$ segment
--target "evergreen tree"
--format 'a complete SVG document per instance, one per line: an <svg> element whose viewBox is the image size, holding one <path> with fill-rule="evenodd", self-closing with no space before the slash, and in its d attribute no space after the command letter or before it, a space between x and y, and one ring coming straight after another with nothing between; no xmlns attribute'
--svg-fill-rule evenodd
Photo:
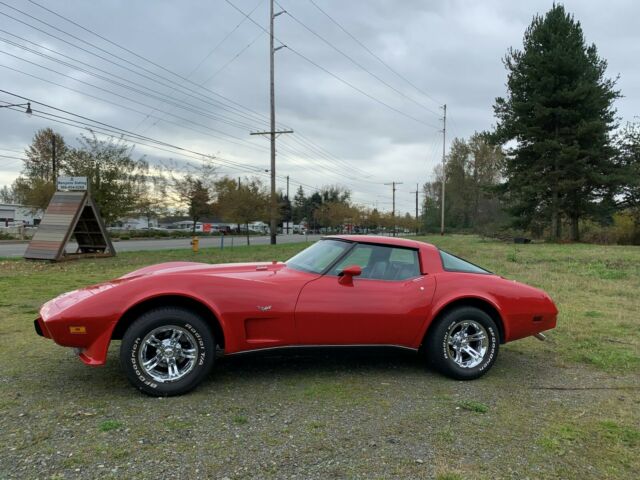
<svg viewBox="0 0 640 480"><path fill-rule="evenodd" d="M496 99L494 109L498 122L495 137L501 143L512 141L516 144L507 151L504 173L506 178L501 191L521 227L530 228L537 222L550 223L552 238L559 238L561 231L561 220L563 216L570 221L572 239L579 240L579 220L594 212L604 193L616 178L610 134L615 125L615 110L612 102L621 95L615 88L615 80L605 79L607 62L599 57L595 45L587 45L580 24L560 5L555 5L543 16L536 15L525 33L523 50L510 49L504 61L508 74L508 97Z"/></svg>
<svg viewBox="0 0 640 480"><path fill-rule="evenodd" d="M299 186L294 197L292 211L292 215L294 224L299 224L305 217L305 211L306 199L304 190L302 186Z"/></svg>

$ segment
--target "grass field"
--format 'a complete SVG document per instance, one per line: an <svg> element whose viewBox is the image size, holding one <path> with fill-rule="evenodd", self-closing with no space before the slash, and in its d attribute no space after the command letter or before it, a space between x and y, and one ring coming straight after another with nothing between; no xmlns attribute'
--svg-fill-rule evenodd
<svg viewBox="0 0 640 480"><path fill-rule="evenodd" d="M637 479L640 464L640 248L585 245L512 245L466 236L429 237L425 239L504 276L544 288L560 308L559 324L544 344L531 338L505 345L491 373L476 382L454 382L424 368L420 357L403 353L349 352L296 355L270 354L221 359L210 378L194 393L180 398L156 399L143 396L129 386L118 365L118 342L113 342L106 368L93 369L83 365L67 350L35 335L32 321L42 303L61 292L121 275L140 266L177 259L210 262L286 259L306 245L260 246L218 250L125 253L115 258L55 264L0 260L0 478L414 478L522 478Z"/></svg>

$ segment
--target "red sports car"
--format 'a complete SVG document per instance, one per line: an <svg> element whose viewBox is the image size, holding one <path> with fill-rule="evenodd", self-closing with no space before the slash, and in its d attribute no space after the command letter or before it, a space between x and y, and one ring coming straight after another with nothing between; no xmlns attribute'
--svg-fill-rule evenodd
<svg viewBox="0 0 640 480"><path fill-rule="evenodd" d="M173 262L143 268L117 279L64 294L44 304L34 325L37 333L61 345L76 348L82 362L92 366L104 365L111 340L121 339L120 360L131 383L147 394L163 396L183 394L197 386L212 368L218 347L227 355L278 348L324 346L390 346L424 352L431 366L452 378L466 380L482 376L497 359L499 344L534 335L555 327L558 312L551 298L544 291L503 278L429 244L411 240L368 236L327 236L285 262L208 265L203 263Z"/></svg>

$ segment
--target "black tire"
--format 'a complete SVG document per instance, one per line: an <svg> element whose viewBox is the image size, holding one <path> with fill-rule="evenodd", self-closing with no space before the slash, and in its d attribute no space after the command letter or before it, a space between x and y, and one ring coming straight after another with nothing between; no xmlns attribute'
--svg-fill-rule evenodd
<svg viewBox="0 0 640 480"><path fill-rule="evenodd" d="M451 378L459 380L472 380L480 377L488 371L497 359L500 340L498 328L492 318L482 310L472 307L459 307L445 314L430 330L425 343L425 351L429 364L441 373ZM486 335L486 345L482 339L466 343L470 337L464 337L464 333L477 332L477 335L470 338L481 338L483 331ZM479 357L471 356L469 346L474 353L483 353ZM457 332L463 332L460 337L456 339Z"/></svg>
<svg viewBox="0 0 640 480"><path fill-rule="evenodd" d="M172 396L184 394L195 388L207 375L213 366L215 357L215 343L212 331L206 321L190 310L177 307L164 307L151 310L143 314L130 324L123 337L120 350L120 361L130 382L141 391L151 396ZM156 362L155 367L142 365L145 359Z"/></svg>

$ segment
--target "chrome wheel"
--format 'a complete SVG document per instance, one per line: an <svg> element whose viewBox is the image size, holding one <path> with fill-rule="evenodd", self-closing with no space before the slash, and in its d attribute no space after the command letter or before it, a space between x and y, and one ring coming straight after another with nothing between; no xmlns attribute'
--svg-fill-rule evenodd
<svg viewBox="0 0 640 480"><path fill-rule="evenodd" d="M138 362L145 373L159 383L175 382L183 378L193 370L198 356L198 344L192 333L181 327L173 325L168 325L154 329L145 336L141 344L138 354Z"/></svg>
<svg viewBox="0 0 640 480"><path fill-rule="evenodd" d="M459 367L470 369L475 367L482 362L488 350L489 344L489 338L486 329L479 323L473 320L463 320L456 323L453 327L449 329L446 340L446 344L449 356Z"/></svg>

